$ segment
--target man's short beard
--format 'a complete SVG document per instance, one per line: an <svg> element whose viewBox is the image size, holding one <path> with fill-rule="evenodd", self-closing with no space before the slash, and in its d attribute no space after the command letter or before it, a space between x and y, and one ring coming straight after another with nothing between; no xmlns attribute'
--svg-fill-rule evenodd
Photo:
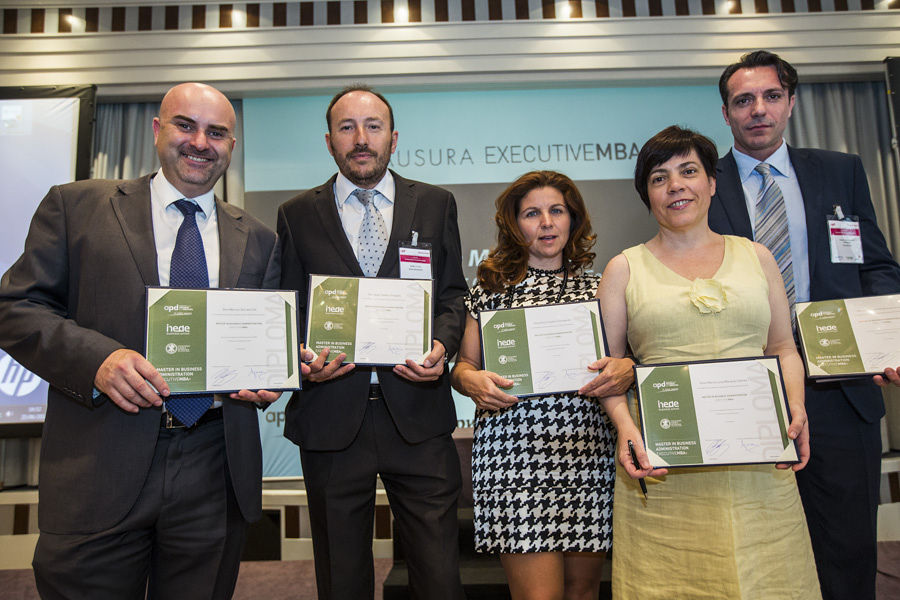
<svg viewBox="0 0 900 600"><path fill-rule="evenodd" d="M364 148L357 148L343 156L340 160L335 159L342 174L354 184L360 187L368 187L376 185L385 175L387 171L391 154L389 145L384 154L380 154L368 147ZM352 167L352 160L351 155L360 151L364 150L375 154L374 158L375 162L370 172L362 173ZM332 152L335 157L339 156L331 146ZM383 156L387 156L387 160L381 161Z"/></svg>

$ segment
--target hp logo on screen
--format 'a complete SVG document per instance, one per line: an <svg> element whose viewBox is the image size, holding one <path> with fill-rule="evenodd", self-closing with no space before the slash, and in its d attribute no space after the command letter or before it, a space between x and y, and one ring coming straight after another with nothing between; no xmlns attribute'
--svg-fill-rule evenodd
<svg viewBox="0 0 900 600"><path fill-rule="evenodd" d="M5 353L0 350L0 393L13 397L17 397L26 396L34 391L41 382L41 379L26 369Z"/></svg>

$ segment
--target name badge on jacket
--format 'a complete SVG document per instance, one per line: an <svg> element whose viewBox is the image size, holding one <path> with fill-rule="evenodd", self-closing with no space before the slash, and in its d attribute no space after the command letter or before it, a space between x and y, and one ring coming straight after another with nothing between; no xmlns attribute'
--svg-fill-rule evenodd
<svg viewBox="0 0 900 600"><path fill-rule="evenodd" d="M432 264L431 243L418 243L418 232L413 231L411 242L399 242L399 255L400 277L404 279L432 279Z"/></svg>
<svg viewBox="0 0 900 600"><path fill-rule="evenodd" d="M863 259L860 225L857 216L845 216L839 206L835 206L835 214L828 216L826 220L828 229L832 263L842 263L863 264Z"/></svg>

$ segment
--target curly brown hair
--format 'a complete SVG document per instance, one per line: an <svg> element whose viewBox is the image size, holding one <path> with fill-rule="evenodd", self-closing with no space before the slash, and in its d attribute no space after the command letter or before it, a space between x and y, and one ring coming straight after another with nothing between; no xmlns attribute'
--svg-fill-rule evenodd
<svg viewBox="0 0 900 600"><path fill-rule="evenodd" d="M526 277L529 256L527 244L519 228L517 219L521 201L532 190L548 187L556 188L562 195L571 218L569 238L563 250L563 262L573 273L577 273L592 265L595 255L591 250L596 238L582 196L573 181L565 175L552 171L532 171L521 176L508 187L495 201L496 210L495 221L498 228L497 243L477 268L478 283L485 290L496 293L504 291L507 287L518 284Z"/></svg>

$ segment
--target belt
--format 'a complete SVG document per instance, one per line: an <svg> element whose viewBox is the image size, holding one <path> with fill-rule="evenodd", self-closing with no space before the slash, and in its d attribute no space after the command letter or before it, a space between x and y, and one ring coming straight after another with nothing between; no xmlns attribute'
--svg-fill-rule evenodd
<svg viewBox="0 0 900 600"><path fill-rule="evenodd" d="M374 400L383 399L384 395L381 388L379 384L369 384L368 400Z"/></svg>
<svg viewBox="0 0 900 600"><path fill-rule="evenodd" d="M193 429L205 423L223 419L222 407L212 408L206 411L195 424L189 427L184 425L173 415L169 412L162 412L161 419L160 427L163 429Z"/></svg>

